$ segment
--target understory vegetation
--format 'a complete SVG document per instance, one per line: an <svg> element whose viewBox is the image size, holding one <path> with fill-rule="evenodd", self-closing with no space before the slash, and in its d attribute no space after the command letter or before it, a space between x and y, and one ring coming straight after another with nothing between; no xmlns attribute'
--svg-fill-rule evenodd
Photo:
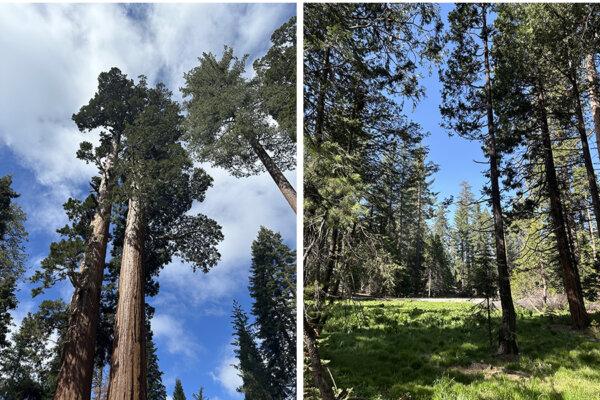
<svg viewBox="0 0 600 400"><path fill-rule="evenodd" d="M514 360L495 357L490 348L486 312L477 302L439 302L400 300L347 300L334 303L322 331L322 356L329 364L339 388L353 388L348 397L352 399L386 400L411 399L461 400L480 399L507 399L588 400L600 397L600 313L593 314L593 327L584 332L574 333L569 326L569 317L567 312L541 313L517 307L519 332L518 339L523 356ZM498 325L499 312L492 312L492 325Z"/></svg>

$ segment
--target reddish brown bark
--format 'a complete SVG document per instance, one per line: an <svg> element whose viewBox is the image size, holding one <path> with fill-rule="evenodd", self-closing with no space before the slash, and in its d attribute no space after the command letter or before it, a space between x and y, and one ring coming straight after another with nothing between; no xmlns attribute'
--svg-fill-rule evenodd
<svg viewBox="0 0 600 400"><path fill-rule="evenodd" d="M146 370L144 310L144 282L143 263L144 229L142 212L139 201L130 198L127 217L125 235L119 280L119 295L116 313L113 350L111 360L110 377L107 400L145 400L147 395L147 377Z"/></svg>
<svg viewBox="0 0 600 400"><path fill-rule="evenodd" d="M113 142L113 148L105 163L102 174L98 197L98 207L91 223L91 233L87 245L87 249L80 270L80 278L71 300L70 309L69 324L61 359L61 367L59 372L56 391L54 396L54 400L90 400L93 375L96 333L99 316L100 295L102 285L109 226L112 205L109 198L112 187L111 170L117 156L119 142L116 138Z"/></svg>
<svg viewBox="0 0 600 400"><path fill-rule="evenodd" d="M575 329L583 329L590 325L590 320L585 308L578 268L571 253L566 229L566 225L558 180L553 156L552 145L548 124L546 109L544 86L538 82L537 92L539 125L540 124L547 188L550 204L550 211L562 273L563 282L570 310L572 325Z"/></svg>

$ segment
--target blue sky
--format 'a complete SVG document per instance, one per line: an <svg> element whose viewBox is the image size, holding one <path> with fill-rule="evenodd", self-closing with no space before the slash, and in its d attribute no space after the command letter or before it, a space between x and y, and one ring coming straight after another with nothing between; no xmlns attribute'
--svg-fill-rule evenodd
<svg viewBox="0 0 600 400"><path fill-rule="evenodd" d="M429 149L428 159L439 166L439 170L433 177L432 191L439 192L438 201L450 196L456 199L460 191L460 182L467 181L472 187L473 192L476 198L480 198L483 185L487 183L482 173L487 168L485 164L477 164L476 162L486 162L481 147L481 143L474 141L469 141L458 136L450 136L448 130L441 127L441 116L439 110L441 102L441 90L442 86L439 80L438 69L435 65L429 74L429 70L421 69L423 77L421 81L426 90L425 95L413 112L407 111L410 118L421 125L424 131L428 132L429 136L425 138L424 143ZM448 12L452 10L454 4L440 4L441 15L446 29ZM453 213L454 207L450 207L450 212Z"/></svg>
<svg viewBox="0 0 600 400"><path fill-rule="evenodd" d="M55 230L66 222L61 204L70 196L79 197L85 196L94 168L74 158L79 142L96 138L80 134L70 118L94 93L99 73L115 65L132 78L144 73L151 82L164 81L179 100L184 73L193 67L202 53L210 51L220 54L224 45L231 45L238 54L249 53L249 64L267 51L271 32L296 13L294 4L287 4L89 5L17 5L1 4L0 9L0 51L4 56L0 68L0 175L12 174L15 188L22 195L17 201L28 215L27 276L31 274L47 254L49 243L56 238ZM295 216L267 174L238 180L221 169L206 168L215 180L205 202L194 206L193 210L204 213L218 221L223 227L225 239L220 248L223 260L208 274L193 274L190 267L176 260L162 271L159 280L161 288L159 295L149 301L157 308L152 324L164 381L171 395L176 377L181 378L188 397L202 385L211 400L241 399L234 389L240 381L231 365L234 361L231 345L230 311L233 299L238 299L247 310L250 304L247 290L251 243L261 225L280 232L289 246L295 247ZM58 286L39 298L30 299L30 286L24 280L19 287L19 308L12 314L17 323L43 299L60 297L69 302L72 290L67 283ZM294 175L292 171L286 174L294 184Z"/></svg>

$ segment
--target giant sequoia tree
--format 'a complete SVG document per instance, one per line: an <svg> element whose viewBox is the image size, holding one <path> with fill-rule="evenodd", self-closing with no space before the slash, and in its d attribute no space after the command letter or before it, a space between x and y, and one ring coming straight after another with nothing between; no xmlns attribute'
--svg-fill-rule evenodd
<svg viewBox="0 0 600 400"><path fill-rule="evenodd" d="M143 79L139 84L147 94L142 111L123 133L124 149L116 169L123 182L117 194L128 203L119 276L119 295L115 317L115 327L108 399L123 399L128 398L145 399L147 395L146 342L144 304L146 278L157 275L161 267L169 262L174 255L192 263L194 270L199 269L205 272L215 265L220 256L215 246L223 238L219 227L213 220L203 215L187 215L193 201L202 201L212 180L203 170L194 167L181 143L183 132L181 127L182 119L178 105L171 100L171 94L161 83L155 88L148 88Z"/></svg>
<svg viewBox="0 0 600 400"><path fill-rule="evenodd" d="M289 55L295 52L295 21L292 20L275 32L272 39L274 44L265 57L255 62L257 77L251 81L244 77L247 56L237 59L233 53L233 49L226 47L220 60L213 53L204 54L200 59L200 65L185 74L186 86L182 89L188 114L186 121L187 138L191 148L199 159L228 170L235 176L242 177L260 173L265 170L270 174L292 209L296 211L296 192L282 172L295 168L295 135L289 131L295 129L294 113L289 108L295 104L293 95L295 86L295 59Z"/></svg>
<svg viewBox="0 0 600 400"><path fill-rule="evenodd" d="M117 161L121 147L121 139L126 126L133 121L139 109L141 101L140 94L133 82L116 68L112 68L109 72L101 73L98 79L98 90L87 105L82 108L73 118L81 132L85 132L100 129L100 145L94 148L90 142L83 142L77 157L97 165L100 175L100 181L96 182L95 209L85 236L85 247L80 259L72 260L80 265L80 271L68 266L75 290L71 301L68 340L65 345L55 399L87 399L90 395L93 371L96 330L98 325L100 298L105 262L106 249L109 235L109 223L112 206L112 194L115 181L114 165ZM53 265L50 269L62 264L58 262ZM54 271L47 271L51 276Z"/></svg>

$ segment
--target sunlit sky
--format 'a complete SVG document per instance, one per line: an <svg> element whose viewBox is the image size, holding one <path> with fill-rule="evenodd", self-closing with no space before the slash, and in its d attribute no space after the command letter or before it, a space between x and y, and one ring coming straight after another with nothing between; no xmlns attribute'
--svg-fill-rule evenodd
<svg viewBox="0 0 600 400"><path fill-rule="evenodd" d="M146 75L151 84L161 80L173 91L176 99L182 99L178 89L183 85L183 73L194 67L203 52L221 53L225 45L232 46L238 55L249 54L248 66L268 50L271 32L295 14L294 4L248 4L60 5L20 5L0 4L0 50L4 55L0 67L0 174L12 174L15 190L22 195L16 201L28 215L26 226L30 236L26 248L28 256L26 276L30 276L48 252L50 242L58 237L54 231L67 221L61 206L69 196L83 198L89 191L88 181L96 171L75 157L79 141L95 139L79 133L71 117L95 92L98 74L116 66L131 77ZM209 274L193 273L189 266L176 261L165 267L159 278L160 294L149 301L157 309L152 324L165 386L171 395L177 377L181 379L188 398L202 386L211 400L239 399L241 395L235 391L239 378L234 367L230 318L232 302L235 298L249 311L250 301L247 290L251 243L261 225L280 232L289 246L295 247L295 216L267 174L238 180L221 169L207 168L214 180L205 202L194 206L194 210L206 214L221 224L226 239L220 246L222 261ZM61 297L68 302L73 289L66 282L33 300L30 294L31 286L25 280L19 284L19 308L12 314L17 324L44 299ZM294 171L286 173L294 185Z"/></svg>

